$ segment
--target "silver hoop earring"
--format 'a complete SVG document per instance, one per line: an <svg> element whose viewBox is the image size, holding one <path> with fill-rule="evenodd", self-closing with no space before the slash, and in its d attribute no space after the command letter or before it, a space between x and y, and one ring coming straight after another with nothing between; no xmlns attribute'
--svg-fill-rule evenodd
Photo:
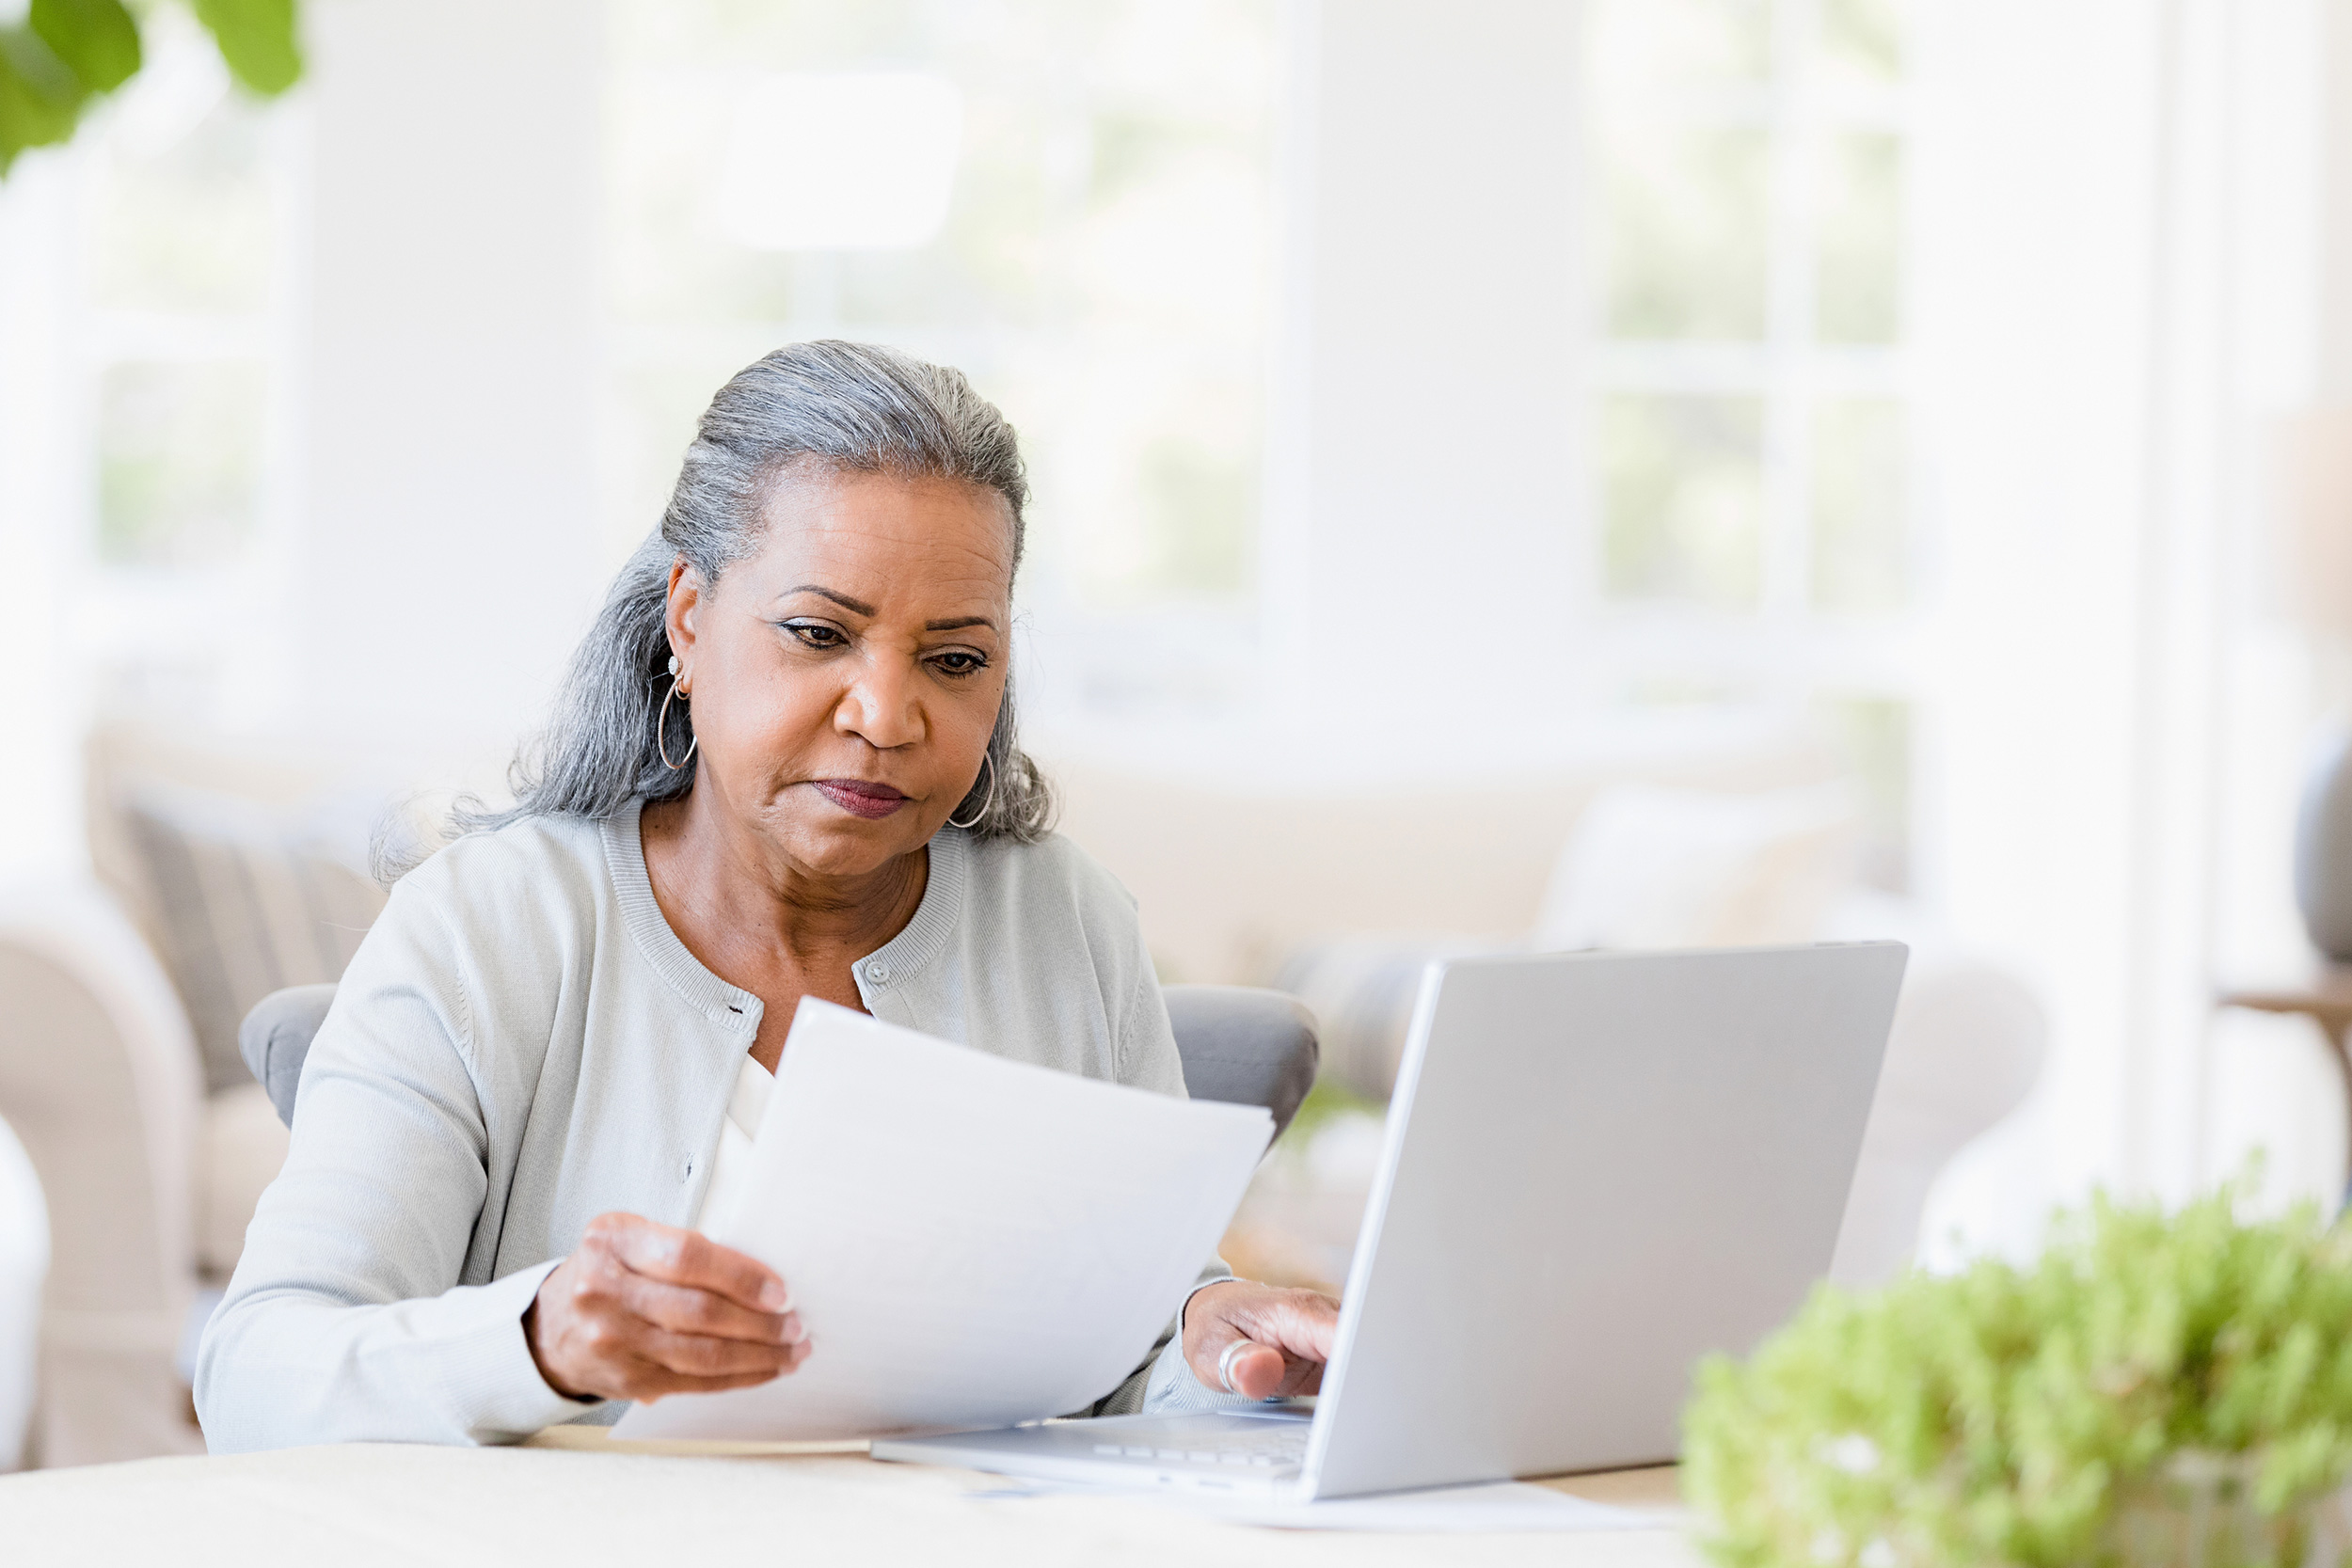
<svg viewBox="0 0 2352 1568"><path fill-rule="evenodd" d="M690 736L690 745L683 758L673 763L666 750L666 720L672 699L680 694L677 680L678 661L674 655L669 661L672 680L657 718L657 749L665 767L672 771L682 770L687 762L691 762L698 745L698 736Z"/></svg>
<svg viewBox="0 0 2352 1568"><path fill-rule="evenodd" d="M984 752L984 766L988 774L989 783L983 802L970 822L959 822L951 815L947 826L968 831L985 819L993 805L996 784L996 775L993 752Z"/></svg>

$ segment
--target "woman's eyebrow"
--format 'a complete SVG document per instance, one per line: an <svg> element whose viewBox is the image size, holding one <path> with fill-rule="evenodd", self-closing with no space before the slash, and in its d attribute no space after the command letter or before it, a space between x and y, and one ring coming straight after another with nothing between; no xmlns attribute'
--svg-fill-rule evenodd
<svg viewBox="0 0 2352 1568"><path fill-rule="evenodd" d="M873 606L817 584L801 584L786 591L780 597L787 597L803 593L817 594L858 615L870 617L877 613ZM926 621L925 629L929 631L946 631L978 626L995 629L995 624L991 618L983 616L958 617Z"/></svg>
<svg viewBox="0 0 2352 1568"><path fill-rule="evenodd" d="M779 597L788 597L800 594L813 594L831 601L856 614L871 617L876 611L872 606L818 585L802 584L787 590Z"/></svg>

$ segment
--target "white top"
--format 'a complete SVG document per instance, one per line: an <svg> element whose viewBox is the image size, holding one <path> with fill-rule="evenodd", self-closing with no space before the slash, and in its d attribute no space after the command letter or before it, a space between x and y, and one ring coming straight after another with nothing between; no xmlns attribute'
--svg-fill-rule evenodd
<svg viewBox="0 0 2352 1568"><path fill-rule="evenodd" d="M305 1063L286 1164L257 1207L240 1263L199 1348L195 1401L214 1452L339 1441L507 1442L582 1414L539 1376L519 1326L542 1281L597 1214L617 1210L684 1227L702 1215L723 1131L763 1010L759 998L714 975L676 939L652 895L634 804L603 820L545 816L458 840L402 879L353 959ZM1184 1094L1182 1065L1132 899L1105 871L1063 838L1021 845L945 829L930 842L926 892L905 929L851 967L863 1006L875 1017L997 1055L1168 1094ZM1170 1324L1163 1351L1096 1404L1097 1413L1219 1402L1185 1368Z"/></svg>
<svg viewBox="0 0 2352 1568"><path fill-rule="evenodd" d="M754 1144L765 1117L775 1077L746 1052L719 1132L719 1141L711 1158L708 1180L692 1227L708 1234L724 1227L740 1200Z"/></svg>

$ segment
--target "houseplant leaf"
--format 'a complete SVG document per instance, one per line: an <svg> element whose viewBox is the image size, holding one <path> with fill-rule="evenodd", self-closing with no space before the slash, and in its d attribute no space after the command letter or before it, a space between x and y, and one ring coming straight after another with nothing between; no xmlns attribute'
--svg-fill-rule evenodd
<svg viewBox="0 0 2352 1568"><path fill-rule="evenodd" d="M195 13L213 35L232 75L249 90L272 97L295 83L304 68L295 36L295 0L194 0Z"/></svg>
<svg viewBox="0 0 2352 1568"><path fill-rule="evenodd" d="M119 0L32 0L27 20L31 29L91 95L111 91L134 75L141 64L140 40L135 24Z"/></svg>
<svg viewBox="0 0 2352 1568"><path fill-rule="evenodd" d="M89 95L79 80L29 27L0 28L0 173L5 173L19 153L28 148L65 142L72 136L81 105Z"/></svg>

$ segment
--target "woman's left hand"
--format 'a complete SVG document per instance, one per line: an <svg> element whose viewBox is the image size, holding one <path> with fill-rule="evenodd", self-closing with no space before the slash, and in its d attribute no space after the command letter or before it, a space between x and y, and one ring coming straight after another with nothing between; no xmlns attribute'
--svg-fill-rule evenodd
<svg viewBox="0 0 2352 1568"><path fill-rule="evenodd" d="M1340 1303L1321 1292L1234 1279L1205 1287L1192 1294L1184 1314L1183 1351L1197 1379L1211 1390L1234 1392L1255 1399L1316 1393L1336 1336Z"/></svg>

